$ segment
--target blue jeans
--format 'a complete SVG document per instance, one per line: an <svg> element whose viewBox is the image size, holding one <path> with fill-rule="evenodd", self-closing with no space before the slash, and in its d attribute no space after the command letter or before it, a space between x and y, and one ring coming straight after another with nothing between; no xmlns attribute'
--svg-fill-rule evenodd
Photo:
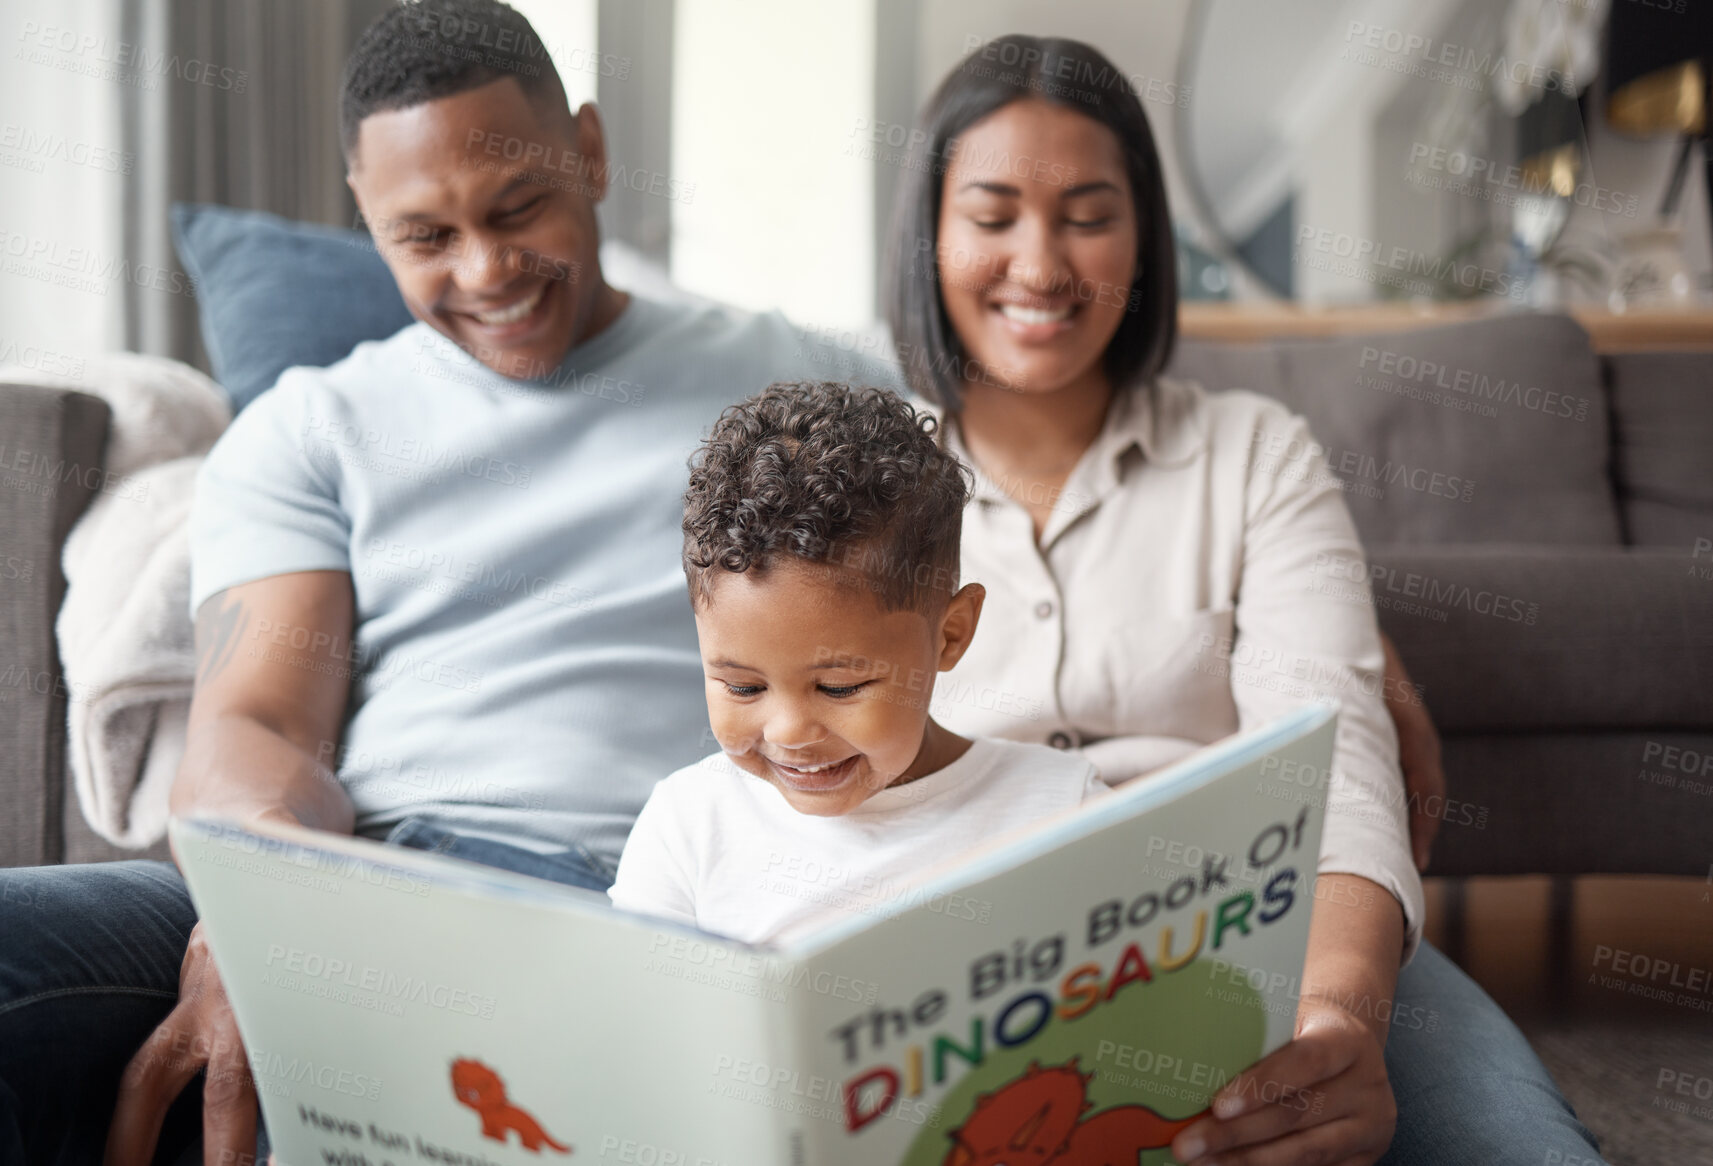
<svg viewBox="0 0 1713 1166"><path fill-rule="evenodd" d="M196 916L185 883L170 862L132 861L85 865L0 869L0 1166L100 1166L121 1073L132 1056L177 1003L179 974ZM603 892L613 879L608 865L583 850L545 856L489 840L466 837L419 819L407 819L389 833L387 841ZM201 1075L189 1084L166 1117L155 1162L201 1166ZM257 1159L266 1162L266 1131L258 1140Z"/></svg>
<svg viewBox="0 0 1713 1166"><path fill-rule="evenodd" d="M1482 1164L1603 1163L1594 1136L1582 1125L1527 1041L1503 1010L1456 965L1424 940L1410 964L1400 972L1385 1059L1399 1114L1392 1145L1378 1166L1447 1166L1452 1163Z"/></svg>
<svg viewBox="0 0 1713 1166"><path fill-rule="evenodd" d="M0 1163L99 1164L122 1068L176 1002L179 970L195 915L182 881L170 863L139 862L0 870ZM1441 953L1425 944L1400 977L1386 1060L1399 1111L1396 1137L1381 1166L1537 1166L1544 1161L1601 1162L1594 1144L1519 1031L1492 1000ZM606 866L579 853L545 857L486 840L463 837L422 821L406 820L387 840L602 891L611 880ZM156 1161L192 1166L200 1162L200 1079L191 1082L170 1116Z"/></svg>

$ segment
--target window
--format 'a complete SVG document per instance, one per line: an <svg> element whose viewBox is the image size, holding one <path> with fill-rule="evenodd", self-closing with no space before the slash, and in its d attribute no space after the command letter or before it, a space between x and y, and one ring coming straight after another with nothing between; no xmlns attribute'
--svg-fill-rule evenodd
<svg viewBox="0 0 1713 1166"><path fill-rule="evenodd" d="M583 103L595 100L600 63L598 32L597 0L510 0L511 5L528 19L546 46L564 87L570 108L574 111Z"/></svg>
<svg viewBox="0 0 1713 1166"><path fill-rule="evenodd" d="M865 146L874 103L875 0L806 3L801 0L678 0L674 33L671 172L680 193L671 205L671 275L688 290L753 309L778 308L800 325L861 328L874 320L874 164Z"/></svg>

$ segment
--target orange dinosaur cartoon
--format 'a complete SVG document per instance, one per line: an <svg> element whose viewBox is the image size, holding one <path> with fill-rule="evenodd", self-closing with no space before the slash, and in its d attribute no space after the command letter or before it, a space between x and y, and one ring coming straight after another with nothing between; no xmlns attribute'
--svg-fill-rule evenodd
<svg viewBox="0 0 1713 1166"><path fill-rule="evenodd" d="M1140 1151L1167 1147L1178 1132L1202 1117L1206 1111L1178 1120L1168 1120L1143 1105L1115 1106L1085 1119L1083 1115L1094 1105L1087 1100L1086 1083L1094 1076L1079 1073L1075 1056L1065 1064L1044 1069L1033 1060L1024 1074L993 1093L980 1095L968 1120L952 1134L953 1144L942 1166L1133 1166Z"/></svg>
<svg viewBox="0 0 1713 1166"><path fill-rule="evenodd" d="M544 1144L563 1155L572 1153L572 1147L555 1141L528 1112L509 1102L503 1081L497 1072L477 1060L461 1058L452 1062L451 1077L455 1098L482 1117L482 1136L504 1143L508 1141L508 1134L515 1130L524 1149L539 1154Z"/></svg>

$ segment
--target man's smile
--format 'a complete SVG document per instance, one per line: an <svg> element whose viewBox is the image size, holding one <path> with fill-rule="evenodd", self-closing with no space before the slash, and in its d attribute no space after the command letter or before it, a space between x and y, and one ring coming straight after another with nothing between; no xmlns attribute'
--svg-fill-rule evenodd
<svg viewBox="0 0 1713 1166"><path fill-rule="evenodd" d="M512 323L525 317L538 303L545 288L544 284L509 305L495 309L474 311L470 313L482 324L494 326Z"/></svg>
<svg viewBox="0 0 1713 1166"><path fill-rule="evenodd" d="M530 290L489 307L450 312L459 318L465 330L479 334L485 343L499 347L510 345L531 337L548 322L558 293L556 287L558 281L543 280Z"/></svg>

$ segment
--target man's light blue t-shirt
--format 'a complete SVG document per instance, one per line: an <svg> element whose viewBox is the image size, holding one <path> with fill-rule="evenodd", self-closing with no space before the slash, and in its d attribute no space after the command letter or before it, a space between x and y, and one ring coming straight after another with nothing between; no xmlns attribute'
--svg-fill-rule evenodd
<svg viewBox="0 0 1713 1166"><path fill-rule="evenodd" d="M342 747L330 763L356 806L357 832L378 837L408 815L539 849L577 848L614 868L631 825L655 782L713 749L693 620L680 563L682 499L689 457L723 408L778 380L849 379L898 387L890 368L808 340L781 317L710 306L667 305L634 297L618 319L543 381L513 381L489 370L423 323L361 346L334 367L292 369L237 417L200 472L191 524L192 608L227 587L283 573L328 569L350 572L357 606L353 642L331 646L352 684ZM310 647L309 632L251 620L234 649L290 661Z"/></svg>

